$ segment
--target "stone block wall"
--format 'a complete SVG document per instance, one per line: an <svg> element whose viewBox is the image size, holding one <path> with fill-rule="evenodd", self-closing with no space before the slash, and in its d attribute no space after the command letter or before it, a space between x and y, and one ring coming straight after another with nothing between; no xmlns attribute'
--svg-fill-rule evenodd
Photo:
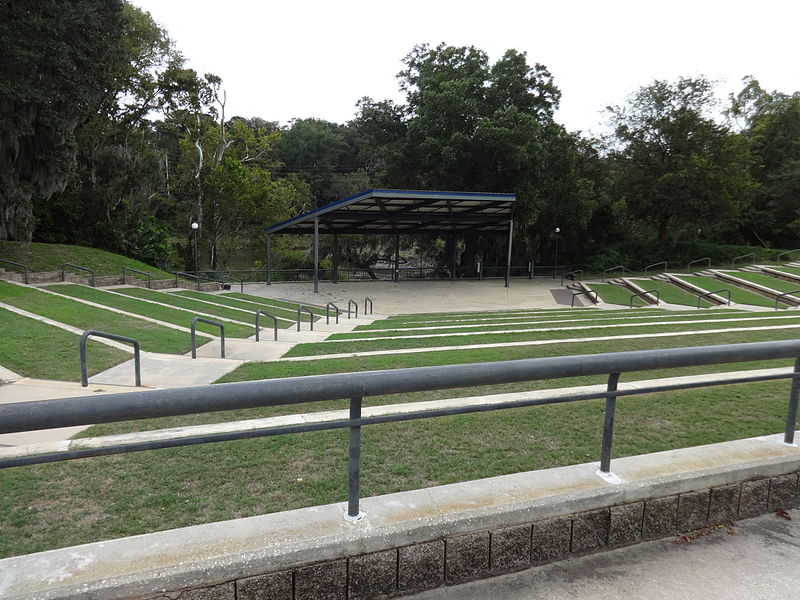
<svg viewBox="0 0 800 600"><path fill-rule="evenodd" d="M228 581L215 585L150 597L160 600L373 600L394 597L524 569L567 558L693 531L777 510L795 508L800 504L800 489L797 471L786 474L749 480L723 486L652 498L518 524L461 534L430 541Z"/></svg>

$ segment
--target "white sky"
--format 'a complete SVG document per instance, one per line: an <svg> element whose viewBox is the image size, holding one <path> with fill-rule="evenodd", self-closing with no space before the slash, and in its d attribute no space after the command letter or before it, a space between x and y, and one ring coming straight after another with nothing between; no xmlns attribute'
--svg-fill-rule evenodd
<svg viewBox="0 0 800 600"><path fill-rule="evenodd" d="M511 1L507 0L407 0L399 2L368 0L258 2L254 0L130 0L162 24L195 71L219 74L228 97L226 116L256 116L285 124L293 118L316 117L344 124L353 117L359 97L402 100L395 75L403 68L401 61L416 43L473 45L487 52L493 63L509 48L527 52L529 65L538 62L548 67L563 95L556 118L571 131L600 132L604 106L623 103L627 94L655 79L673 79L701 74L720 81L719 98L740 89L742 76L754 75L766 89L789 93L800 90L797 29L800 6L798 0L691 0L594 0Z"/></svg>

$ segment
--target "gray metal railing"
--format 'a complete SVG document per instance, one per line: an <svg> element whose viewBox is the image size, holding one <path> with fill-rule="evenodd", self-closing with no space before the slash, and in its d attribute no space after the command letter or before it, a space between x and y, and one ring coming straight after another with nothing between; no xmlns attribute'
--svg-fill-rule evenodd
<svg viewBox="0 0 800 600"><path fill-rule="evenodd" d="M649 294L651 295L655 295L657 301L656 304L660 303L660 294L659 290L652 289L654 290L649 290L638 293L631 295L630 301L629 308L633 308L633 303L635 298L639 297L643 297Z"/></svg>
<svg viewBox="0 0 800 600"><path fill-rule="evenodd" d="M602 398L606 399L603 436L600 449L599 474L608 475L611 471L616 401L618 397L734 384L792 379L783 440L785 444L794 444L800 385L800 340L778 341L527 359L485 363L412 368L375 372L360 372L211 385L199 387L134 392L96 397L54 399L43 402L19 402L0 405L0 434L139 419L346 399L350 401L349 418L338 420L76 449L1 459L0 468L5 468L122 453L344 428L349 429L348 506L345 516L351 520L359 517L361 426L581 401ZM364 397L520 382L527 382L608 374L607 389L488 404L476 404L368 417L360 416ZM716 365L776 359L795 359L793 372L784 374L744 375L735 378L660 384L620 390L616 387L622 373Z"/></svg>
<svg viewBox="0 0 800 600"><path fill-rule="evenodd" d="M779 254L776 258L776 262L780 262L781 258L790 254L794 252L800 252L800 249L793 249Z"/></svg>
<svg viewBox="0 0 800 600"><path fill-rule="evenodd" d="M573 309L576 297L583 295L587 295L591 302L591 294L594 294L594 303L598 303L598 293L594 290L585 290L583 291L572 293L571 306Z"/></svg>
<svg viewBox="0 0 800 600"><path fill-rule="evenodd" d="M350 299L349 301L348 299L348 319L352 318L351 317L351 306L352 306L355 312L355 317L357 320L358 316L358 305L354 300Z"/></svg>
<svg viewBox="0 0 800 600"><path fill-rule="evenodd" d="M126 276L128 271L144 275L147 279L147 285L148 289L152 289L152 278L150 274L143 271L128 267L123 267L123 284L127 284Z"/></svg>
<svg viewBox="0 0 800 600"><path fill-rule="evenodd" d="M756 255L753 253L749 253L747 254L741 255L733 258L731 264L732 267L735 267L737 261L741 259L748 258L753 258L752 262L755 263L756 259Z"/></svg>
<svg viewBox="0 0 800 600"><path fill-rule="evenodd" d="M339 322L339 316L340 310L334 303L329 301L326 305L326 324L330 324L330 308L333 307L335 311L335 323L338 324Z"/></svg>
<svg viewBox="0 0 800 600"><path fill-rule="evenodd" d="M776 296L775 305L775 310L779 310L779 301L784 297L797 294L800 293L800 289L796 290L782 293Z"/></svg>
<svg viewBox="0 0 800 600"><path fill-rule="evenodd" d="M310 330L314 331L313 330L314 326L314 321L315 315L311 309L303 305L299 304L297 306L297 331L300 331L301 327L301 311L305 311L309 314Z"/></svg>
<svg viewBox="0 0 800 600"><path fill-rule="evenodd" d="M711 264L711 260L710 257L703 257L705 258L698 259L687 264L687 273L691 272L691 268L693 265L705 262L707 263L707 268L710 268Z"/></svg>
<svg viewBox="0 0 800 600"><path fill-rule="evenodd" d="M200 291L201 279L199 276L185 272L179 271L175 273L175 288L179 287L179 275L180 275L194 279L196 282L197 290Z"/></svg>
<svg viewBox="0 0 800 600"><path fill-rule="evenodd" d="M140 388L141 384L141 375L140 346L139 342L135 339L96 330L86 330L81 336L79 342L81 382L82 387L88 387L88 366L86 346L89 336L100 337L132 344L134 349L135 385Z"/></svg>
<svg viewBox="0 0 800 600"><path fill-rule="evenodd" d="M622 275L624 278L626 269L623 265L617 265L619 266L612 267L604 270L602 276L601 281L605 281L606 274L610 272L622 269Z"/></svg>
<svg viewBox="0 0 800 600"><path fill-rule="evenodd" d="M648 276L648 271L652 268L658 267L663 265L665 273L668 268L668 264L667 261L662 261L657 263L656 263L646 266L644 270L645 276Z"/></svg>
<svg viewBox="0 0 800 600"><path fill-rule="evenodd" d="M576 278L576 275L578 280L582 280L583 271L582 269L578 269L569 272L562 275L560 285L563 286L565 278L573 282Z"/></svg>
<svg viewBox="0 0 800 600"><path fill-rule="evenodd" d="M222 323L201 317L194 317L191 323L191 351L192 359L196 359L196 324L200 322L220 328L221 353L221 358L225 358L225 341L224 326Z"/></svg>
<svg viewBox="0 0 800 600"><path fill-rule="evenodd" d="M364 315L371 314L373 314L373 302L369 297L365 297L364 304ZM369 306L369 312L367 312L368 304Z"/></svg>
<svg viewBox="0 0 800 600"><path fill-rule="evenodd" d="M25 265L21 263L5 259L0 259L0 263L12 265L23 268L24 278L24 283L29 285L29 268Z"/></svg>
<svg viewBox="0 0 800 600"><path fill-rule="evenodd" d="M730 306L731 302L731 293L729 289L721 289L714 291L705 293L698 295L697 300L697 307L699 310L701 303L702 299L708 297L722 293L727 293L727 305Z"/></svg>
<svg viewBox="0 0 800 600"><path fill-rule="evenodd" d="M274 336L274 341L278 341L278 318L271 314L259 309L255 314L255 340L256 342L260 341L260 316L263 315L272 319L273 320Z"/></svg>
<svg viewBox="0 0 800 600"><path fill-rule="evenodd" d="M96 288L96 281L95 272L91 269L81 266L70 263L64 263L61 270L62 274L62 282L66 281L66 268L69 267L83 271L89 273L91 278L91 286Z"/></svg>

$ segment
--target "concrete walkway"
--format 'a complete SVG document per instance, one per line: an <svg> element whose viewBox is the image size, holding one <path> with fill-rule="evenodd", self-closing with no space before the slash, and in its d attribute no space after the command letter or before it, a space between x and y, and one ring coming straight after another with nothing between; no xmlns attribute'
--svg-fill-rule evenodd
<svg viewBox="0 0 800 600"><path fill-rule="evenodd" d="M676 538L668 538L545 565L520 572L404 597L410 600L693 600L769 600L798 598L800 586L800 511L790 511L792 521L772 514L740 521L730 528L724 527L685 543L675 544Z"/></svg>

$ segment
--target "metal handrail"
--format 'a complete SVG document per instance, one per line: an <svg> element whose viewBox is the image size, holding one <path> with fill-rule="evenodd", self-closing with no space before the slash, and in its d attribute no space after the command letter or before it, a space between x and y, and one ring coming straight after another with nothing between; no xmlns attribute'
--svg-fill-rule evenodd
<svg viewBox="0 0 800 600"><path fill-rule="evenodd" d="M754 264L756 260L756 256L755 253L749 253L747 254L741 255L733 258L731 264L732 267L734 267L737 261L740 259L752 257L753 261Z"/></svg>
<svg viewBox="0 0 800 600"><path fill-rule="evenodd" d="M583 269L578 269L569 272L562 275L560 285L563 286L565 279L569 279L573 281L575 280L575 275L580 275L578 278L579 281L583 281L582 280Z"/></svg>
<svg viewBox="0 0 800 600"><path fill-rule="evenodd" d="M143 275L147 278L148 285L148 289L152 289L152 278L150 274L143 271L128 267L123 267L123 285L127 284L126 279L126 273L129 271L137 273Z"/></svg>
<svg viewBox="0 0 800 600"><path fill-rule="evenodd" d="M597 303L599 298L597 292L594 290L585 290L583 291L572 293L571 308L574 308L574 304L576 297L583 295L587 295L591 299L590 294L594 294L595 296L593 303Z"/></svg>
<svg viewBox="0 0 800 600"><path fill-rule="evenodd" d="M348 299L348 319L350 319L351 311L351 305L354 307L355 315L356 320L358 317L358 305L354 300L350 299L349 301Z"/></svg>
<svg viewBox="0 0 800 600"><path fill-rule="evenodd" d="M175 288L179 287L179 274L187 277L194 278L196 281L197 286L197 290L200 291L200 276L180 271L175 272Z"/></svg>
<svg viewBox="0 0 800 600"><path fill-rule="evenodd" d="M528 266L528 279L533 279L534 277L534 261L529 261Z"/></svg>
<svg viewBox="0 0 800 600"><path fill-rule="evenodd" d="M240 293L244 294L244 281L240 279L234 277L227 274L224 274L222 279L222 283L223 283L227 280L235 281L240 283Z"/></svg>
<svg viewBox="0 0 800 600"><path fill-rule="evenodd" d="M368 314L373 314L373 302L369 297L365 297L364 304L364 315ZM367 311L367 305L369 302L369 313Z"/></svg>
<svg viewBox="0 0 800 600"><path fill-rule="evenodd" d="M140 343L135 339L96 330L87 330L80 336L79 346L80 360L81 382L81 387L88 387L88 367L86 347L88 338L91 336L129 343L133 345L134 349L135 385L141 387Z"/></svg>
<svg viewBox="0 0 800 600"><path fill-rule="evenodd" d="M645 276L649 275L648 274L649 269L663 265L664 267L664 273L668 269L668 265L667 261L663 261L656 263L646 266L644 270Z"/></svg>
<svg viewBox="0 0 800 600"><path fill-rule="evenodd" d="M301 323L301 311L309 312L310 317L310 330L313 331L314 319L315 316L311 309L303 305L299 304L297 306L297 331L300 331Z"/></svg>
<svg viewBox="0 0 800 600"><path fill-rule="evenodd" d="M62 266L62 282L66 281L66 267L70 267L90 273L91 279L91 286L96 288L96 281L95 272L91 269L70 263L64 263Z"/></svg>
<svg viewBox="0 0 800 600"><path fill-rule="evenodd" d="M786 251L780 254L776 257L776 262L779 262L782 257L791 253L796 252L800 252L800 249L794 249L792 250Z"/></svg>
<svg viewBox="0 0 800 600"><path fill-rule="evenodd" d="M702 298L706 297L710 297L717 294L722 293L727 293L727 305L730 306L731 302L731 295L730 290L726 289L721 289L716 291L703 293L697 297L697 307L699 310Z"/></svg>
<svg viewBox="0 0 800 600"><path fill-rule="evenodd" d="M196 359L196 323L201 322L220 328L221 350L221 358L225 358L225 344L224 325L221 323L201 317L196 317L192 320L191 327L191 349L192 359Z"/></svg>
<svg viewBox="0 0 800 600"><path fill-rule="evenodd" d="M259 335L260 333L260 316L263 315L272 319L274 328L274 341L278 341L278 318L271 314L259 309L255 314L255 326L256 330L255 335L255 340L256 342L260 341Z"/></svg>
<svg viewBox="0 0 800 600"><path fill-rule="evenodd" d="M24 271L24 282L26 285L29 284L29 268L25 265L21 263L5 259L0 259L0 263L8 264L20 267L22 267Z"/></svg>
<svg viewBox="0 0 800 600"><path fill-rule="evenodd" d="M622 275L624 278L626 268L622 265L617 265L619 266L612 267L604 270L602 276L601 281L605 281L605 277L607 273L613 271L621 269L622 271Z"/></svg>
<svg viewBox="0 0 800 600"><path fill-rule="evenodd" d="M656 304L660 303L660 294L659 290L652 290L644 291L639 293L633 294L630 299L630 303L629 308L633 308L633 302L636 297L642 297L649 294L651 295L655 295L657 300Z"/></svg>
<svg viewBox="0 0 800 600"><path fill-rule="evenodd" d="M783 439L783 444L794 444L800 390L800 340L779 341L651 350L400 369L387 371L347 373L222 384L190 388L133 392L95 397L53 399L45 403L19 402L0 405L0 434L146 418L152 418L333 400L350 399L350 418L325 422L309 423L60 451L1 459L0 468L5 468L121 453L343 428L349 429L348 504L345 518L360 518L360 481L361 427L372 425L430 418L581 401L600 398L606 399L603 434L600 451L600 474L610 474L617 397L745 383L792 379ZM608 375L607 389L488 404L475 404L367 417L360 416L363 398L434 390L590 376ZM785 374L747 375L730 379L707 380L617 389L620 373L626 373L780 359L795 359L793 372Z"/></svg>
<svg viewBox="0 0 800 600"><path fill-rule="evenodd" d="M329 312L331 306L335 309L335 323L339 325L339 317L340 309L330 300L326 305L326 324L330 324L330 316ZM298 332L299 330L299 323L298 325Z"/></svg>
<svg viewBox="0 0 800 600"><path fill-rule="evenodd" d="M800 289L792 291L782 293L776 296L775 305L775 310L779 309L778 305L781 298L783 297L792 295L800 293Z"/></svg>
<svg viewBox="0 0 800 600"><path fill-rule="evenodd" d="M703 257L705 258L698 259L689 263L687 266L687 273L692 271L691 270L691 266L703 262L707 262L707 266L709 269L711 265L711 261L710 257Z"/></svg>

